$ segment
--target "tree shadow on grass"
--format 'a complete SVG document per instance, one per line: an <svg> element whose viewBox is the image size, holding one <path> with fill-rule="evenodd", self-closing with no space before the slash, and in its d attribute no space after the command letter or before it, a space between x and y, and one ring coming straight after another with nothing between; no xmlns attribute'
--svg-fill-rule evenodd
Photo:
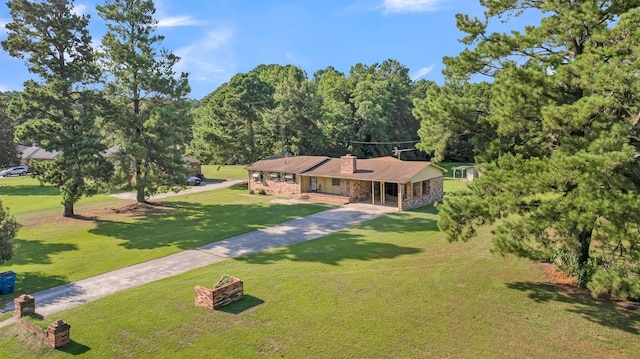
<svg viewBox="0 0 640 359"><path fill-rule="evenodd" d="M56 349L58 350L58 351L73 355L80 355L85 353L92 349L91 348L87 346L80 343L73 341L75 340L70 340L70 343L62 347Z"/></svg>
<svg viewBox="0 0 640 359"><path fill-rule="evenodd" d="M38 240L27 240L15 239L19 247L12 259L5 264L10 265L41 264L51 264L52 262L50 256L58 253L78 250L77 245L65 243L49 243Z"/></svg>
<svg viewBox="0 0 640 359"><path fill-rule="evenodd" d="M0 186L0 196L33 196L37 195L42 196L47 195L56 196L60 196L60 191L56 188L52 186L28 185L17 185L15 186Z"/></svg>
<svg viewBox="0 0 640 359"><path fill-rule="evenodd" d="M141 215L130 221L99 219L95 219L96 227L88 232L103 236L117 238L125 241L121 245L128 249L152 249L165 246L175 246L181 249L191 249L283 222L295 219L306 213L301 206L284 206L263 202L251 204L232 204L204 205L187 202L171 202L166 204L170 209Z"/></svg>
<svg viewBox="0 0 640 359"><path fill-rule="evenodd" d="M427 218L421 215L423 213L434 216L438 214L438 210L433 206L427 206L415 210L409 211L393 212L379 218L379 219L362 223L360 227L364 229L372 229L381 232L405 233L418 232L437 232L439 231L436 218Z"/></svg>
<svg viewBox="0 0 640 359"><path fill-rule="evenodd" d="M245 294L242 299L231 303L222 307L216 309L216 310L232 314L239 314L247 310L260 305L264 303L264 300L250 295Z"/></svg>
<svg viewBox="0 0 640 359"><path fill-rule="evenodd" d="M404 255L410 255L420 253L422 249L416 248L399 246L394 244L368 241L363 236L345 232L338 232L326 237L318 238L310 242L304 242L236 258L236 260L243 261L252 264L269 264L284 260L303 262L317 262L336 266L345 260L353 260L368 261L393 258Z"/></svg>
<svg viewBox="0 0 640 359"><path fill-rule="evenodd" d="M507 288L518 290L527 293L529 298L537 302L542 303L552 301L570 304L573 306L567 311L577 314L590 321L607 327L619 329L632 334L640 334L640 310L631 310L619 308L614 301L594 299L589 294L570 285L529 282L517 282L507 284Z"/></svg>

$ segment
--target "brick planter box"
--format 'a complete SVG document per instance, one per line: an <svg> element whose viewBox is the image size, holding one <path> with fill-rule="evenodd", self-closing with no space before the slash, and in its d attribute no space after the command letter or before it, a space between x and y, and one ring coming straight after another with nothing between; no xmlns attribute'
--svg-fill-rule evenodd
<svg viewBox="0 0 640 359"><path fill-rule="evenodd" d="M233 277L230 283L211 289L201 286L197 286L194 288L195 296L195 305L212 309L218 308L238 300L242 299L244 295L243 290L243 282L239 279Z"/></svg>
<svg viewBox="0 0 640 359"><path fill-rule="evenodd" d="M33 296L24 294L14 299L14 317L18 326L23 329L33 333L37 337L44 341L47 345L53 348L58 348L70 343L70 325L62 320L55 321L46 328L42 328L35 324L23 318L29 316L43 321L47 319L35 312L35 300Z"/></svg>

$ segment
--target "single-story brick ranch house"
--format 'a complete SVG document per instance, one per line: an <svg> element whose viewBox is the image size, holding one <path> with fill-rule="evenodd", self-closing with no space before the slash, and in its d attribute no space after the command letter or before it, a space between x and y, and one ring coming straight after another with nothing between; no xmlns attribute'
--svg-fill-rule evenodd
<svg viewBox="0 0 640 359"><path fill-rule="evenodd" d="M332 158L321 156L312 156L272 157L258 161L245 167L248 172L249 190L256 192L263 190L269 194L328 202L345 203L364 201L377 204L397 206L401 211L429 205L441 200L443 195L443 174L446 170L429 162L423 161L404 161L391 157L360 159L348 154L339 158Z"/></svg>

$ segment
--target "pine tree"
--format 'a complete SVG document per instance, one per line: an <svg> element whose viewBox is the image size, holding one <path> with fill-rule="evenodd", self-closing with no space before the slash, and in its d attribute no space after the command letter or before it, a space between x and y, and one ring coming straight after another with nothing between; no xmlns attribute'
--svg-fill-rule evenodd
<svg viewBox="0 0 640 359"><path fill-rule="evenodd" d="M64 216L74 216L74 205L82 196L95 193L112 172L112 166L101 154L105 147L94 127L103 102L101 93L90 87L98 79L99 73L87 28L89 17L72 13L73 1L51 0L42 1L12 0L7 3L13 20L7 24L8 36L1 46L13 57L24 59L30 72L39 78L27 81L18 101L13 101L9 109L16 118L24 118L28 121L16 128L16 137L22 142L38 142L47 151L63 151L54 162L33 163L31 167L38 173L38 178L59 188L63 196Z"/></svg>
<svg viewBox="0 0 640 359"><path fill-rule="evenodd" d="M449 194L440 208L440 227L454 240L466 240L474 236L479 225L501 221L495 231L494 243L497 250L543 260L552 260L595 294L608 293L624 297L640 298L640 164L638 158L640 150L640 105L637 79L640 48L640 1L553 1L497 0L480 2L487 8L484 19L474 19L458 14L458 27L469 35L462 40L470 47L454 58L445 58L447 76L450 81L464 81L474 74L483 74L493 78L489 120L497 134L488 147L498 148L496 159L483 166L481 179L470 184L468 190ZM487 28L497 22L504 23L527 12L544 15L539 25L508 33L488 33Z"/></svg>
<svg viewBox="0 0 640 359"><path fill-rule="evenodd" d="M190 103L185 97L190 91L187 73L177 76L173 68L180 59L167 50L158 47L165 37L155 34L157 22L153 17L156 9L152 0L107 0L103 6L97 6L98 14L106 20L109 31L102 40L102 66L107 75L106 91L113 98L114 114L107 123L106 128L119 148L117 156L119 165L126 181L134 181L138 202L146 202L146 196L155 193L161 185L171 186L180 182L188 170L182 158L191 135Z"/></svg>

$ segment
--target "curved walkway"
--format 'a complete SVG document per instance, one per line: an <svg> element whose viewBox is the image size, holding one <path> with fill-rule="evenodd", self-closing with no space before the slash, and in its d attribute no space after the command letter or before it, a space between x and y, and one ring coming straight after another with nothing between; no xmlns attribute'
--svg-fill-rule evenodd
<svg viewBox="0 0 640 359"><path fill-rule="evenodd" d="M232 258L313 239L333 233L397 210L396 208L358 204L349 204L252 232L230 238L197 248L193 250L189 250L81 280L32 294L35 298L38 314L51 315L123 290L136 287L218 262L228 258ZM0 322L0 328L14 323L13 318ZM5 307L4 311L13 310L13 302Z"/></svg>

